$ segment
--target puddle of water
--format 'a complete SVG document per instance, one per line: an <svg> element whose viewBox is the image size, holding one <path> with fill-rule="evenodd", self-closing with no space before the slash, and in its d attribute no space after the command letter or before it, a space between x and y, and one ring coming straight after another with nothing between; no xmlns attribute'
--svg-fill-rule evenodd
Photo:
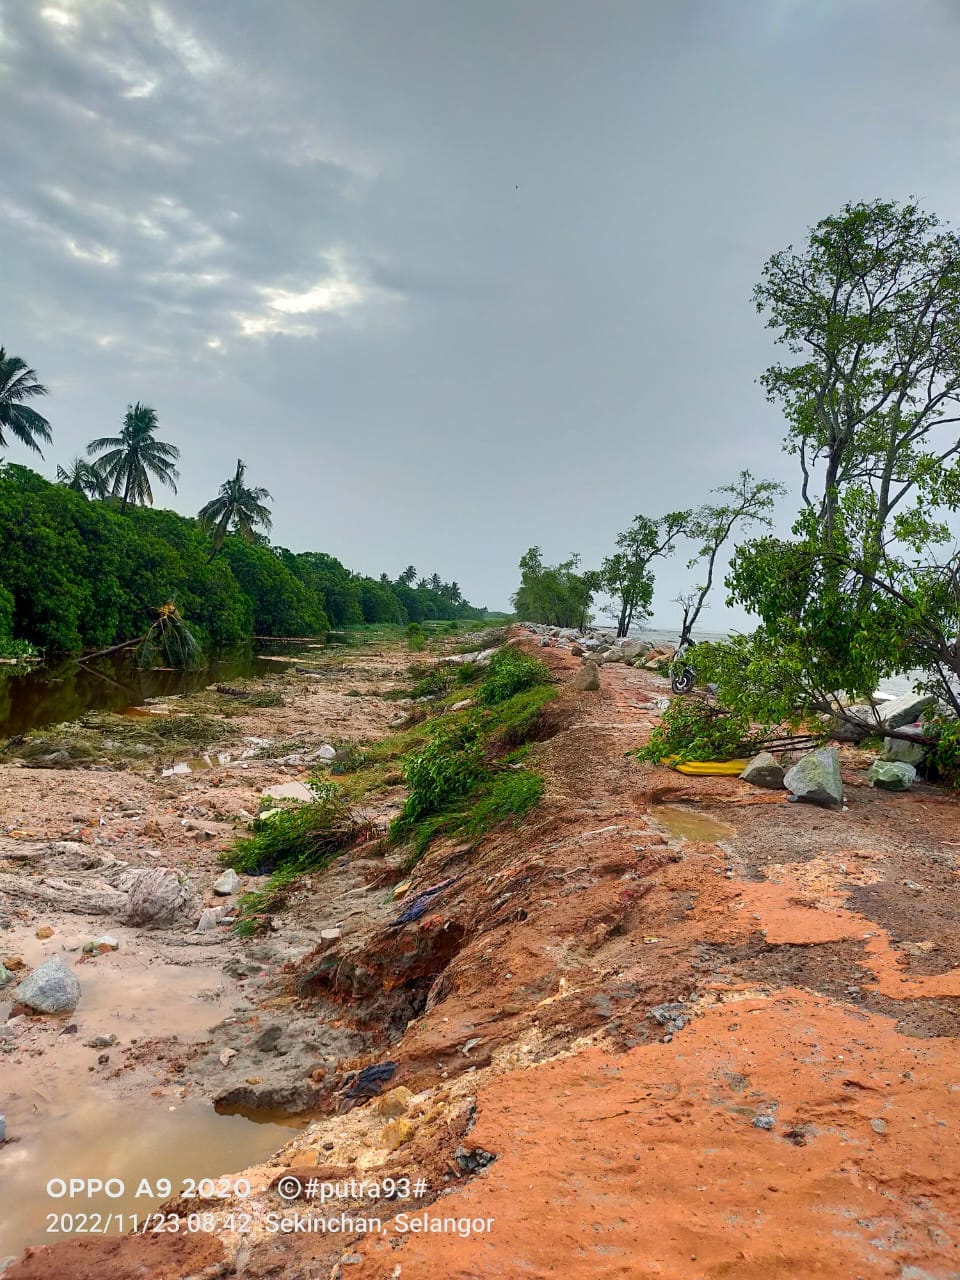
<svg viewBox="0 0 960 1280"><path fill-rule="evenodd" d="M679 806L664 805L651 808L650 816L665 833L684 840L714 843L720 840L732 838L736 833L735 829L700 812Z"/></svg>
<svg viewBox="0 0 960 1280"><path fill-rule="evenodd" d="M228 1175L265 1159L291 1138L290 1128L276 1123L254 1123L240 1116L219 1116L208 1102L147 1098L135 1103L118 1103L81 1080L69 1096L52 1099L26 1096L7 1105L7 1133L20 1139L0 1146L0 1183L3 1189L4 1214L0 1220L0 1257L18 1253L28 1245L51 1244L77 1232L48 1233L48 1215L75 1215L87 1213L138 1215L142 1218L170 1195L136 1195L141 1179L149 1179L153 1191L158 1178L169 1179L173 1195L184 1189L184 1180ZM123 1195L51 1198L46 1189L50 1178L121 1179ZM115 1218L106 1234L118 1234L119 1223Z"/></svg>
<svg viewBox="0 0 960 1280"><path fill-rule="evenodd" d="M154 1036L176 1036L185 1043L206 1039L210 1027L223 1020L237 996L217 966L142 962L135 954L135 930L113 928L121 949L86 961L74 950L63 955L81 982L82 996L75 1012L25 1026L19 1056L32 1045L45 1050L18 1066L6 1055L0 1055L0 1112L5 1113L10 1142L0 1147L0 1184L4 1203L0 1221L0 1257L20 1252L27 1244L51 1243L65 1236L46 1233L48 1213L144 1214L170 1196L135 1195L140 1178L169 1178L177 1192L184 1178L216 1177L257 1163L277 1150L305 1120L274 1115L218 1115L209 1102L143 1093L136 1099L117 1095L125 1082L105 1079L95 1069L99 1052L83 1044L95 1035L117 1034L108 1070L121 1064L122 1046ZM121 1178L126 1190L119 1198L52 1199L46 1192L49 1178ZM79 927L60 924L55 949L29 935L17 940L17 948L31 966L63 947L74 946L92 936ZM0 1005L0 1021L9 1014L10 999ZM74 1024L75 1034L55 1034ZM165 1072L156 1080L169 1088Z"/></svg>

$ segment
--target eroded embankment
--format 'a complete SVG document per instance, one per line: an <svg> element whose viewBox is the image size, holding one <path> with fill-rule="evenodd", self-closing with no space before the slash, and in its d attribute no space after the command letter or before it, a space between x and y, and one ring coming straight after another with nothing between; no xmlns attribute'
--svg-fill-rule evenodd
<svg viewBox="0 0 960 1280"><path fill-rule="evenodd" d="M517 830L489 834L479 845L437 846L418 864L409 896L447 882L419 918L398 926L384 906L382 869L367 868L380 913L360 910L339 939L291 965L283 1000L324 1036L342 1034L355 1051L313 1082L328 1113L251 1174L243 1224L228 1215L239 1207L179 1201L174 1212L210 1211L216 1234L68 1244L17 1263L10 1278L90 1275L409 1278L552 1277L954 1277L958 1272L960 1069L957 1047L960 946L956 798L924 785L907 794L876 793L863 783L865 756L844 752L847 810L827 813L729 779L685 779L623 755L650 728L665 682L622 664L603 667L600 693L563 693L568 722L531 756L548 783L544 802ZM326 1204L281 1199L276 1183L284 1174L328 1180L408 1178L424 1192L390 1206L367 1195ZM327 1220L363 1216L366 1230L286 1232L275 1225L282 1217ZM369 1101L347 1070L380 1064L388 1078L367 1090L409 1089ZM683 826L688 808L724 824L706 840L672 834ZM537 651L565 681L579 664L564 650ZM323 878L294 901L292 913L323 909ZM423 1231L405 1230L397 1211L425 1220Z"/></svg>

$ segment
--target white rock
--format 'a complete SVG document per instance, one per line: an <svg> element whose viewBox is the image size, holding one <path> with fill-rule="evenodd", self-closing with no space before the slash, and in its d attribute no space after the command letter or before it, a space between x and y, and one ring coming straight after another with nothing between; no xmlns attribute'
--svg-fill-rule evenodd
<svg viewBox="0 0 960 1280"><path fill-rule="evenodd" d="M213 892L218 896L229 896L236 892L241 883L240 876L231 868L223 872L213 886Z"/></svg>

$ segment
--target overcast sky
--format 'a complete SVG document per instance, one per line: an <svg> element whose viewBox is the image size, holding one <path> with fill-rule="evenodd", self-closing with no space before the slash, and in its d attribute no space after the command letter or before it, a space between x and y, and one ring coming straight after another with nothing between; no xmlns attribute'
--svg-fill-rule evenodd
<svg viewBox="0 0 960 1280"><path fill-rule="evenodd" d="M293 549L324 549L359 571L396 575L407 563L458 581L474 603L507 607L522 551L537 543L551 562L577 550L594 567L632 516L695 504L744 467L795 484L779 415L755 382L775 350L749 298L765 258L847 200L917 195L922 205L953 221L960 188L960 7L951 0L325 0L143 0L0 0L0 199L1 343L32 365L52 392L43 406L55 433L43 464L16 445L6 455L52 474L97 435L116 433L129 401L155 406L164 438L183 450L179 496L160 489L157 502L194 513L243 457L251 480L274 493L274 540ZM674 597L690 580L683 553L659 573L655 620L676 623ZM722 589L702 621L707 629L741 620L724 610Z"/></svg>

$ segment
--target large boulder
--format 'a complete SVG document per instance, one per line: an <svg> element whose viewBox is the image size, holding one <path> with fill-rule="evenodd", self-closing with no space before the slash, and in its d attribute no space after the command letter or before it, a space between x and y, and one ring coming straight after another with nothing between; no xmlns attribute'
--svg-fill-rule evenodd
<svg viewBox="0 0 960 1280"><path fill-rule="evenodd" d="M919 765L923 760L927 749L923 743L915 742L902 738L885 737L883 759L891 761L899 761L915 766ZM900 727L900 732L905 732L919 736L925 733L919 724Z"/></svg>
<svg viewBox="0 0 960 1280"><path fill-rule="evenodd" d="M647 653L652 646L647 642L634 639L626 639L618 644L625 659L632 660Z"/></svg>
<svg viewBox="0 0 960 1280"><path fill-rule="evenodd" d="M125 923L132 925L168 925L184 919L195 919L201 907L199 895L189 881L175 870L167 867L156 867L139 872L129 887L127 903L123 918Z"/></svg>
<svg viewBox="0 0 960 1280"><path fill-rule="evenodd" d="M596 662L588 659L574 676L571 682L572 688L585 691L598 691L600 687L599 669Z"/></svg>
<svg viewBox="0 0 960 1280"><path fill-rule="evenodd" d="M235 893L239 888L241 884L240 877L234 869L231 868L224 871L213 885L213 893L218 896L229 896Z"/></svg>
<svg viewBox="0 0 960 1280"><path fill-rule="evenodd" d="M804 755L784 776L784 785L799 800L824 807L839 807L842 803L842 783L838 754L835 748L822 748Z"/></svg>
<svg viewBox="0 0 960 1280"><path fill-rule="evenodd" d="M785 771L770 752L762 751L747 764L739 778L757 786L772 789L783 789Z"/></svg>
<svg viewBox="0 0 960 1280"><path fill-rule="evenodd" d="M913 765L902 761L891 761L877 760L872 765L867 774L867 780L875 787L887 790L902 791L908 790L913 784L916 779L916 770Z"/></svg>
<svg viewBox="0 0 960 1280"><path fill-rule="evenodd" d="M603 655L603 659L604 663L616 663L625 661L623 650L619 648L613 647L606 651Z"/></svg>
<svg viewBox="0 0 960 1280"><path fill-rule="evenodd" d="M53 1014L74 1010L79 1002L81 994L81 986L75 975L59 956L54 955L43 962L16 988L15 997L18 1002L40 1013Z"/></svg>
<svg viewBox="0 0 960 1280"><path fill-rule="evenodd" d="M879 709L883 728L887 730L897 729L918 721L922 712L935 703L934 695L913 693L896 698L882 704Z"/></svg>
<svg viewBox="0 0 960 1280"><path fill-rule="evenodd" d="M878 715L871 704L856 704L845 708L843 716L836 715L829 718L830 729L829 734L833 739L844 742L856 743L879 733L881 727Z"/></svg>

